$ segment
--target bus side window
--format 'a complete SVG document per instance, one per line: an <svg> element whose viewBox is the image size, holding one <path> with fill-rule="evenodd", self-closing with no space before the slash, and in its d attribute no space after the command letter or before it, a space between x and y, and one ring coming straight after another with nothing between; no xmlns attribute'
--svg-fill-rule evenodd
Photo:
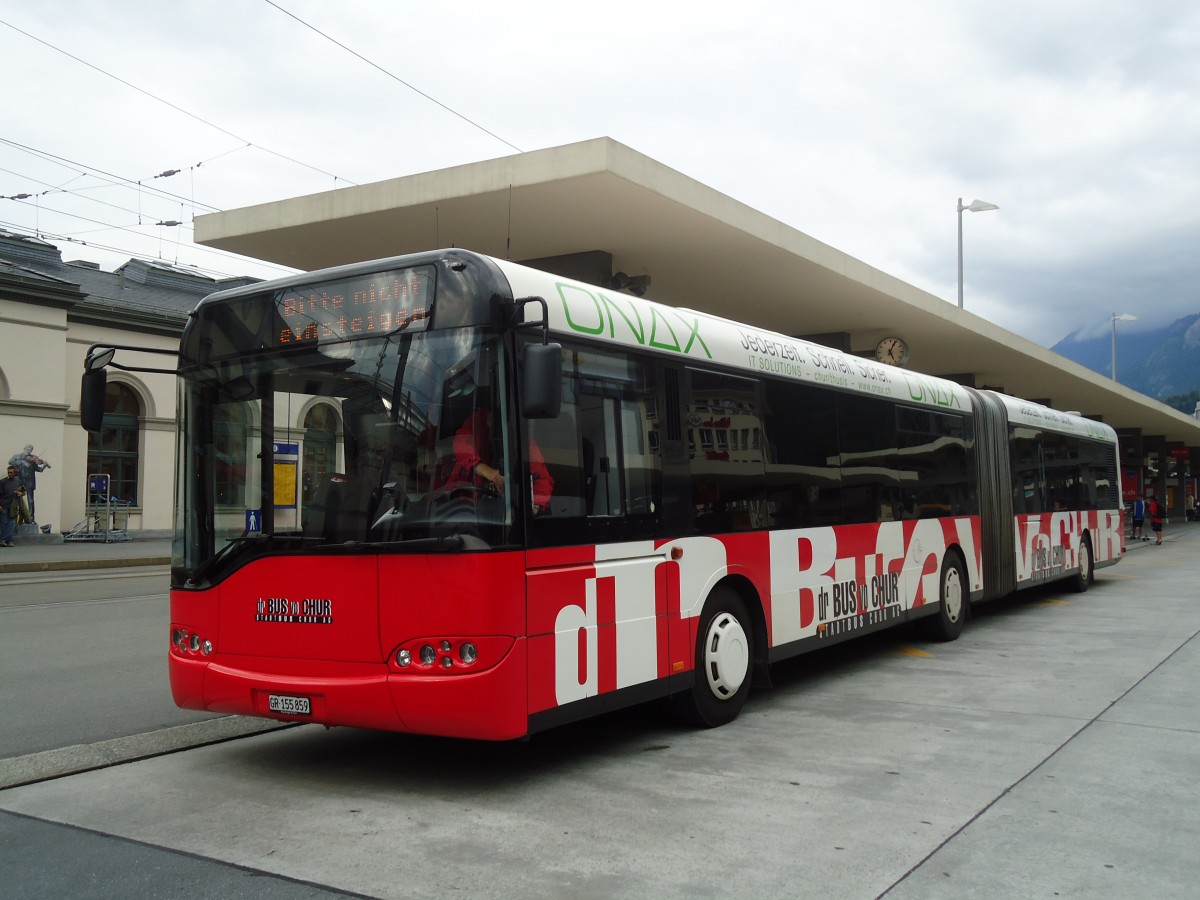
<svg viewBox="0 0 1200 900"><path fill-rule="evenodd" d="M660 463L648 435L657 424L652 421L644 399L626 394L615 395L610 389L600 393L584 392L581 397L582 459L583 487L588 517L644 516L657 513Z"/></svg>
<svg viewBox="0 0 1200 900"><path fill-rule="evenodd" d="M745 531L773 526L777 507L766 486L762 431L762 400L757 382L743 377L696 369L688 369L690 396L686 417L689 426L693 521L697 532L706 534Z"/></svg>
<svg viewBox="0 0 1200 900"><path fill-rule="evenodd" d="M773 526L791 528L838 524L842 518L841 472L838 445L838 424L835 393L820 387L771 380L764 381L763 421L765 432L765 484L769 495Z"/></svg>
<svg viewBox="0 0 1200 900"><path fill-rule="evenodd" d="M621 468L613 462L620 461L619 445L616 441L619 418L616 414L614 398L586 394L583 398L584 435L591 447L592 460L588 475L591 480L590 491L593 499L587 513L592 516L606 516L622 514Z"/></svg>
<svg viewBox="0 0 1200 900"><path fill-rule="evenodd" d="M661 443L655 439L660 426L654 363L630 353L569 346L565 347L562 404L559 418L525 422L526 433L536 442L555 485L548 506L534 521L533 541L543 546L655 536L661 516Z"/></svg>
<svg viewBox="0 0 1200 900"><path fill-rule="evenodd" d="M542 514L547 516L580 518L586 515L583 441L580 436L573 408L564 405L557 418L536 420L528 423L532 438L542 455L547 470L553 481L553 490L548 507Z"/></svg>

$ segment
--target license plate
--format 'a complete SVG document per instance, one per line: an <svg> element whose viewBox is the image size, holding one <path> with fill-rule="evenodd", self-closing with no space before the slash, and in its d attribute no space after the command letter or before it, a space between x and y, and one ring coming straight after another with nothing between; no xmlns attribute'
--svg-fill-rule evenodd
<svg viewBox="0 0 1200 900"><path fill-rule="evenodd" d="M271 712L289 715L311 715L311 703L310 698L306 697L269 694L268 705Z"/></svg>

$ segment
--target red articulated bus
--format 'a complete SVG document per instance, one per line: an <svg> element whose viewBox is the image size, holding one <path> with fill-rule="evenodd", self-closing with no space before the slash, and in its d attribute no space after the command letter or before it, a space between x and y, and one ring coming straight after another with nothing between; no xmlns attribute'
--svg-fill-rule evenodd
<svg viewBox="0 0 1200 900"><path fill-rule="evenodd" d="M1085 591L1096 567L1118 563L1124 552L1116 434L1106 425L758 329L457 249L340 267L217 293L203 300L188 321L178 353L179 421L169 660L172 695L182 708L478 739L511 740L605 710L670 695L687 718L709 727L735 719L753 683L766 684L772 662L912 620L935 639L957 638L971 605L1059 577ZM114 351L112 345L92 347L85 363L83 421L93 428Z"/></svg>

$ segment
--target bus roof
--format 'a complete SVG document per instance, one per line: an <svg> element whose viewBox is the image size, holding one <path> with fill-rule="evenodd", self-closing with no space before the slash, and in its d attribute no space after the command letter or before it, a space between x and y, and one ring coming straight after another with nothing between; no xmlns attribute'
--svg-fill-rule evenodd
<svg viewBox="0 0 1200 900"><path fill-rule="evenodd" d="M900 368L744 323L615 291L458 248L411 254L308 272L215 293L204 299L203 304L382 270L445 261L478 261L494 264L508 281L513 298L540 296L547 300L550 330L557 334L577 336L676 357L685 364L716 365L755 377L768 376L837 388L913 404L971 413L971 390L949 380ZM1104 440L1116 440L1115 431L1107 424L998 393L1011 422ZM525 306L526 321L539 314L533 306Z"/></svg>
<svg viewBox="0 0 1200 900"><path fill-rule="evenodd" d="M1019 399L995 392L988 392L993 394L1004 404L1010 422L1037 429L1054 431L1112 442L1116 440L1116 431L1106 423L1083 417L1079 414L1059 411L1034 402Z"/></svg>
<svg viewBox="0 0 1200 900"><path fill-rule="evenodd" d="M775 332L688 309L669 306L499 260L493 260L509 281L515 297L541 296L547 300L551 331L674 356L686 364L715 365L744 372L747 377L769 376L833 387L919 405L970 413L971 409L970 391L957 383L888 365ZM536 314L527 306L527 318Z"/></svg>
<svg viewBox="0 0 1200 900"><path fill-rule="evenodd" d="M515 296L541 295L548 301L551 330L561 334L576 334L625 346L647 348L684 357L685 362L718 364L757 377L766 375L830 386L915 404L971 412L970 391L955 382L888 365L807 341L693 310L666 306L643 298L597 287L501 260L493 260L509 280ZM1116 433L1108 424L991 391L1004 403L1011 423L1115 442Z"/></svg>

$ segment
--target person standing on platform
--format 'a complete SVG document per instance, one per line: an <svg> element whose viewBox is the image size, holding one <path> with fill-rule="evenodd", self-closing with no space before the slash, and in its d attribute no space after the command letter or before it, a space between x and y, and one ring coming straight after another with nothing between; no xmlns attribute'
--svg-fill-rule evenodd
<svg viewBox="0 0 1200 900"><path fill-rule="evenodd" d="M1148 512L1151 522L1151 527L1156 537L1156 545L1162 545L1163 539L1164 510L1156 495L1152 495L1148 505Z"/></svg>
<svg viewBox="0 0 1200 900"><path fill-rule="evenodd" d="M1132 530L1131 534L1132 540L1147 540L1144 536L1144 525L1146 510L1146 502L1142 497L1138 497L1133 503L1132 512Z"/></svg>
<svg viewBox="0 0 1200 900"><path fill-rule="evenodd" d="M0 547L9 548L14 547L12 539L20 512L20 505L25 495L25 489L19 477L17 466L10 464L7 468L6 478L0 479Z"/></svg>

